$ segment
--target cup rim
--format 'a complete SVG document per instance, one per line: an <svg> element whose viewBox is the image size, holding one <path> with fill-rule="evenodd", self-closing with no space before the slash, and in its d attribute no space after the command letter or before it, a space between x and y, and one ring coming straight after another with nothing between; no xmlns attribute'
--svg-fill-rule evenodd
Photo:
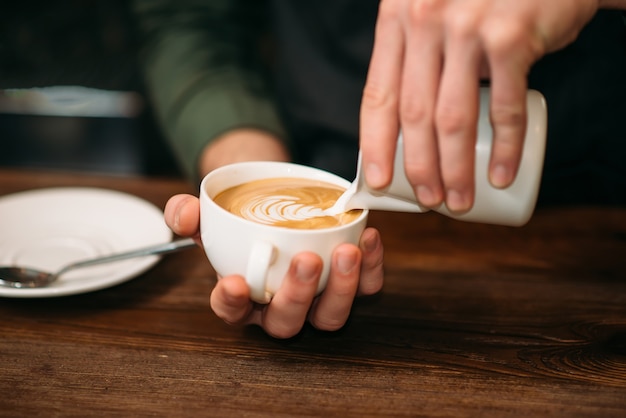
<svg viewBox="0 0 626 418"><path fill-rule="evenodd" d="M218 168L205 175L200 184L200 197L201 207L203 201L211 206L216 208L227 217L259 229L263 229L274 230L278 229L286 233L302 235L303 234L322 234L329 231L338 231L351 228L365 221L369 213L369 209L363 209L360 215L350 223L326 228L308 229L300 229L259 223L241 217L230 212L214 202L213 198L209 196L206 187L210 179L228 172L240 169L250 169L250 167L256 167L261 174L263 172L262 167L281 167L287 171L283 177L290 177L312 179L309 177L287 172L290 168L315 174L320 176L320 180L334 184L347 189L351 183L347 180L333 173L318 168L290 162L268 161L246 161L242 162L232 163ZM266 179L280 177L275 175L271 175L259 174L254 180ZM239 182L227 186L221 189L220 192L229 187L233 187L244 182Z"/></svg>

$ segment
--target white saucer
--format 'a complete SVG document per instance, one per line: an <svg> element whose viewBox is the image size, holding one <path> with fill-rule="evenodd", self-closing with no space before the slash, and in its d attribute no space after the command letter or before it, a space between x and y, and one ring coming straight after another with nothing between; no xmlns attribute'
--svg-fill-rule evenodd
<svg viewBox="0 0 626 418"><path fill-rule="evenodd" d="M112 190L93 188L49 188L22 192L0 197L0 265L28 267L52 272L71 262L171 241L172 234L163 219L162 211L152 204L135 196ZM98 290L122 283L146 271L159 261L159 256L149 256L70 271L48 287L36 289L20 289L0 287L0 297L28 298L65 296Z"/></svg>

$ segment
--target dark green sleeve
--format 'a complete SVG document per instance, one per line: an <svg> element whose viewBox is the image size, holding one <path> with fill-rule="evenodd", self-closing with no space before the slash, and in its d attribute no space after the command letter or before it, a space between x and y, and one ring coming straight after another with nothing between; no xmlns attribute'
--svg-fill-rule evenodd
<svg viewBox="0 0 626 418"><path fill-rule="evenodd" d="M198 159L202 150L210 141L226 131L240 127L257 128L271 132L282 138L286 136L264 75L264 68L258 51L264 19L264 0L134 0L134 8L141 36L141 63L152 102L165 135L190 178L196 179L198 174Z"/></svg>

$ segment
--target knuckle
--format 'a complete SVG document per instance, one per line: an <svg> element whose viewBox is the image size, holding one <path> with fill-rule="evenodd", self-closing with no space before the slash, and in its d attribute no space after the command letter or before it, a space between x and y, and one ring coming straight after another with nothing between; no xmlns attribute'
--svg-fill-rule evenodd
<svg viewBox="0 0 626 418"><path fill-rule="evenodd" d="M504 24L504 22L491 23L485 27L484 36L485 48L493 54L507 53L511 54L511 48L515 47L519 47L524 37L525 30L520 22L513 21L509 21Z"/></svg>
<svg viewBox="0 0 626 418"><path fill-rule="evenodd" d="M442 2L437 0L419 0L411 2L408 14L410 21L414 23L421 23L429 20L439 12Z"/></svg>
<svg viewBox="0 0 626 418"><path fill-rule="evenodd" d="M405 97L400 104L400 119L403 124L416 124L427 121L432 118L432 112L428 110L427 106L420 100L414 97Z"/></svg>
<svg viewBox="0 0 626 418"><path fill-rule="evenodd" d="M491 122L493 125L506 126L513 126L513 127L525 125L526 121L526 115L523 107L515 105L494 104L490 113Z"/></svg>
<svg viewBox="0 0 626 418"><path fill-rule="evenodd" d="M479 31L479 20L474 14L467 12L469 13L458 13L450 15L447 19L447 28L452 37L462 39L475 38Z"/></svg>
<svg viewBox="0 0 626 418"><path fill-rule="evenodd" d="M459 108L454 106L441 106L438 110L436 116L436 125L438 134L445 136L457 135L466 132L470 129L470 121L466 112Z"/></svg>
<svg viewBox="0 0 626 418"><path fill-rule="evenodd" d="M363 107L375 110L388 109L395 108L397 100L395 92L383 88L373 81L368 81L364 87L363 91L362 104Z"/></svg>
<svg viewBox="0 0 626 418"><path fill-rule="evenodd" d="M532 60L537 58L544 54L545 50L543 37L534 27L533 23L525 19L501 21L491 22L484 26L483 36L485 48L489 55L500 58L506 58L511 56L514 50L516 55L526 57L527 60Z"/></svg>

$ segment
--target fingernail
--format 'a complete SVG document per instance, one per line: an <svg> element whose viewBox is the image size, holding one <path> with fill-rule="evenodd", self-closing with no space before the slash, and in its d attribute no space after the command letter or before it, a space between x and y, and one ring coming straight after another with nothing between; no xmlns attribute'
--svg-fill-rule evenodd
<svg viewBox="0 0 626 418"><path fill-rule="evenodd" d="M185 198L181 201L180 201L174 211L174 223L173 227L176 231L180 226L180 215L184 207L188 202L188 198Z"/></svg>
<svg viewBox="0 0 626 418"><path fill-rule="evenodd" d="M318 273L318 269L316 265L302 261L298 261L296 267L296 276L299 280L304 282L308 282L315 279Z"/></svg>
<svg viewBox="0 0 626 418"><path fill-rule="evenodd" d="M383 179L381 170L378 165L374 163L369 163L366 168L366 180L369 185L374 188L378 188L383 186L384 179Z"/></svg>
<svg viewBox="0 0 626 418"><path fill-rule="evenodd" d="M357 259L357 255L352 251L349 252L339 253L336 261L338 270L342 274L348 274L355 268Z"/></svg>
<svg viewBox="0 0 626 418"><path fill-rule="evenodd" d="M173 229L177 230L179 228L180 224L180 211L177 209L175 212L174 218L174 222Z"/></svg>
<svg viewBox="0 0 626 418"><path fill-rule="evenodd" d="M446 204L449 210L454 211L464 211L469 209L469 200L466 195L456 190L448 190L446 200Z"/></svg>
<svg viewBox="0 0 626 418"><path fill-rule="evenodd" d="M492 169L491 174L491 182L494 187L502 188L508 186L511 181L511 174L505 165L499 164Z"/></svg>
<svg viewBox="0 0 626 418"><path fill-rule="evenodd" d="M373 236L363 241L363 248L365 252L370 253L376 250L378 246L378 240L376 236Z"/></svg>
<svg viewBox="0 0 626 418"><path fill-rule="evenodd" d="M416 193L419 203L420 203L426 206L430 206L435 204L434 200L435 198L433 193L431 189L425 185L421 185L417 187L417 189Z"/></svg>

